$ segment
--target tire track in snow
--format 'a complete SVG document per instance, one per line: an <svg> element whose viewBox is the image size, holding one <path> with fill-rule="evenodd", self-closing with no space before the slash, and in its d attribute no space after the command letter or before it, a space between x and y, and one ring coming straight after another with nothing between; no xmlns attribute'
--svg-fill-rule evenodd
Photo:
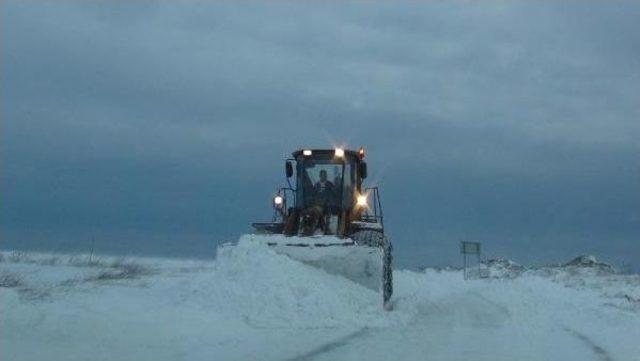
<svg viewBox="0 0 640 361"><path fill-rule="evenodd" d="M613 361L613 359L605 349L595 343L592 339L585 335L573 329L566 327L563 329L587 345L597 355L600 360L605 361Z"/></svg>
<svg viewBox="0 0 640 361"><path fill-rule="evenodd" d="M346 335L334 341L324 344L305 353L286 360L287 361L307 361L312 360L316 357L332 351L338 348L342 347L346 345L353 340L364 336L370 332L369 327L364 327L356 331Z"/></svg>

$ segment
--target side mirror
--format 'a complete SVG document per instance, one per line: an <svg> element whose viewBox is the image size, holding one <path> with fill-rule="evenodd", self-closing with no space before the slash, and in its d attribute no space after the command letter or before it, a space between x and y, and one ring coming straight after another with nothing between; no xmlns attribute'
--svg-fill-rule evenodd
<svg viewBox="0 0 640 361"><path fill-rule="evenodd" d="M286 164L286 176L287 178L291 178L293 175L293 169L292 165L290 161L287 161Z"/></svg>
<svg viewBox="0 0 640 361"><path fill-rule="evenodd" d="M363 162L361 162L359 169L359 175L361 179L366 179L367 177L367 163Z"/></svg>

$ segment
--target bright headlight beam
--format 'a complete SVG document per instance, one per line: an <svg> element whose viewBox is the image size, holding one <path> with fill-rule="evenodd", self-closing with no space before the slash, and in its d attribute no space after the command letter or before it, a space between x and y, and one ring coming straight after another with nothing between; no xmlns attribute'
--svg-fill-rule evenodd
<svg viewBox="0 0 640 361"><path fill-rule="evenodd" d="M312 155L312 151L308 149L304 150L303 151L303 155L306 156L310 156Z"/></svg>
<svg viewBox="0 0 640 361"><path fill-rule="evenodd" d="M358 195L356 201L357 206L362 207L367 207L368 205L367 198L368 198L366 194L360 194L362 195Z"/></svg>
<svg viewBox="0 0 640 361"><path fill-rule="evenodd" d="M335 157L342 158L344 157L344 149L342 148L335 148L335 154L334 152Z"/></svg>
<svg viewBox="0 0 640 361"><path fill-rule="evenodd" d="M281 206L283 204L284 200L282 196L275 196L273 200L275 206Z"/></svg>

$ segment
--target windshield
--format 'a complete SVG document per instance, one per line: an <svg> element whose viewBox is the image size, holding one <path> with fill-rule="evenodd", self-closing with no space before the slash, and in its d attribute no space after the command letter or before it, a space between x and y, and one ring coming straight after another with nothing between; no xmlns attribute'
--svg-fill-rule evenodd
<svg viewBox="0 0 640 361"><path fill-rule="evenodd" d="M298 168L297 188L298 192L298 208L319 207L333 213L349 208L352 203L353 198L354 180L353 163L346 161L338 161L331 159L324 160L312 159L308 159L299 163Z"/></svg>

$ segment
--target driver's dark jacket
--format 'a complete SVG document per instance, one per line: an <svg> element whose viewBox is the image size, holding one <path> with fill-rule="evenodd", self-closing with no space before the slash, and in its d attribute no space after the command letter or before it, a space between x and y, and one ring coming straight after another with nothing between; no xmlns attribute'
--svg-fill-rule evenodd
<svg viewBox="0 0 640 361"><path fill-rule="evenodd" d="M324 191L322 189L321 182L317 182L314 186L314 201L315 205L323 206L332 205L335 197L335 186L330 181L326 181Z"/></svg>

